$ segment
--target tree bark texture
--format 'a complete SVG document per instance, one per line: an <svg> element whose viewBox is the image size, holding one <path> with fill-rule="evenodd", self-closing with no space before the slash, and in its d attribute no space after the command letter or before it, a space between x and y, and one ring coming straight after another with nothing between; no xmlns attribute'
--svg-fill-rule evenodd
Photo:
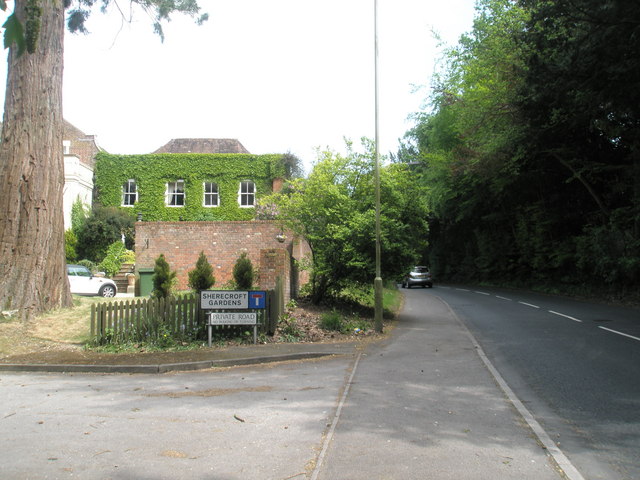
<svg viewBox="0 0 640 480"><path fill-rule="evenodd" d="M24 320L53 308L72 305L67 277L64 242L63 201L64 174L62 97L64 14L62 0L39 0L38 4L42 12L38 42L35 53L18 56L14 47L10 49L0 157L0 307L4 310L19 310L19 316ZM26 21L25 7L29 0L16 0L15 7L18 17L24 25Z"/></svg>

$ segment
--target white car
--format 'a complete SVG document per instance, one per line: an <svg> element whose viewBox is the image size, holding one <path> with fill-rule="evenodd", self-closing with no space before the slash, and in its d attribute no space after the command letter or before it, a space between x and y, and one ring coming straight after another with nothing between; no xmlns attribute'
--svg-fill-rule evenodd
<svg viewBox="0 0 640 480"><path fill-rule="evenodd" d="M117 286L113 280L103 277L94 276L90 270L86 267L81 265L73 265L67 264L67 271L71 292L72 294L85 295L96 295L104 297L115 297L117 290Z"/></svg>

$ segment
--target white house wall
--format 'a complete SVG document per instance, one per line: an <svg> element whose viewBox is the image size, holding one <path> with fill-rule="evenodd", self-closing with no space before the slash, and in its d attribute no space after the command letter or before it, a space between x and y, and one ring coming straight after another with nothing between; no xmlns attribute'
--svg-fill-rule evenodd
<svg viewBox="0 0 640 480"><path fill-rule="evenodd" d="M65 230L71 228L71 212L73 204L78 198L85 204L90 207L92 205L93 189L93 170L88 166L81 162L77 156L73 155L64 155L64 166L65 178L63 199L64 217L64 224Z"/></svg>

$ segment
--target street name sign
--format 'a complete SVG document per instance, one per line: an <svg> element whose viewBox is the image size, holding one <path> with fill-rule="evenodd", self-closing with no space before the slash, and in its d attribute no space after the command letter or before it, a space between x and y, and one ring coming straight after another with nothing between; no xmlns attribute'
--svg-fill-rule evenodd
<svg viewBox="0 0 640 480"><path fill-rule="evenodd" d="M235 310L262 309L266 308L266 292L262 291L238 291L216 290L203 290L201 293L201 309L206 310Z"/></svg>

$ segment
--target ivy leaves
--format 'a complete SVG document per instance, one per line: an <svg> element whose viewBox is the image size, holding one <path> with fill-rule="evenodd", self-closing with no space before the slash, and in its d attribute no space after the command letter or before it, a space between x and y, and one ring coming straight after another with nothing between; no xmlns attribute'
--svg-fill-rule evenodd
<svg viewBox="0 0 640 480"><path fill-rule="evenodd" d="M122 199L122 185L129 179L134 179L139 187L139 197L134 209L126 209L133 215L141 212L145 220L177 221L181 218L185 220L249 220L254 218L255 211L251 208L239 208L237 199L239 182L246 180L255 181L257 197L271 191L273 178L286 178L282 155L275 154L263 155L237 154L183 154L111 155L103 152L98 154L95 172L95 186L97 187L100 204L120 207ZM184 207L172 208L165 205L166 182L184 180L186 201ZM213 182L218 185L219 197L219 206L215 208L203 207L203 182Z"/></svg>

